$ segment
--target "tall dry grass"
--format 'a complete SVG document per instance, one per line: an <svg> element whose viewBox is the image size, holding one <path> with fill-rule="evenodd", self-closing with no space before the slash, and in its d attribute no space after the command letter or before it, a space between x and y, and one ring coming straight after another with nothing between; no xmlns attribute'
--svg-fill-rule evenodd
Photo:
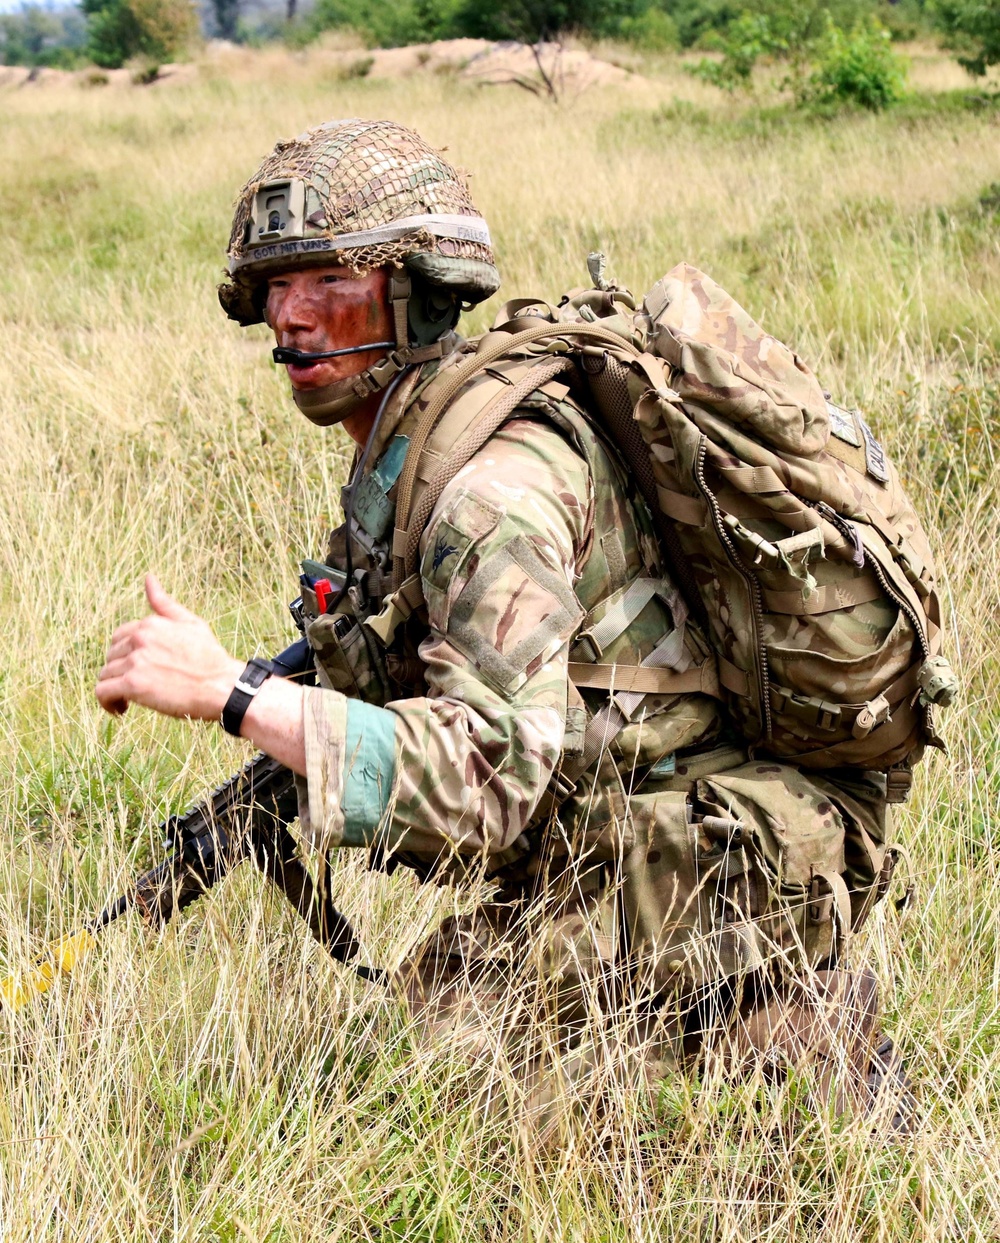
<svg viewBox="0 0 1000 1243"><path fill-rule="evenodd" d="M944 95L916 100L891 116L811 120L724 100L674 71L551 107L523 93L476 91L444 77L383 83L339 80L322 58L269 54L204 67L197 83L169 90L25 89L0 98L5 177L0 193L0 444L0 703L0 952L6 966L23 965L50 938L77 925L159 852L151 826L238 765L244 750L217 732L134 713L115 723L100 715L91 688L113 625L141 608L141 574L150 566L239 653L283 646L298 557L321 549L349 456L339 433L317 432L292 411L259 329L242 333L222 318L213 295L235 190L276 138L335 115L389 115L418 128L466 168L496 237L507 297L530 290L549 296L583 280L586 251L604 247L622 278L642 290L681 257L705 267L816 366L832 390L863 405L902 466L942 555L954 655L966 694L946 723L951 754L926 765L899 828L911 851L918 901L905 915L881 908L855 950L874 964L885 990L887 1019L918 1087L923 1121L911 1142L885 1142L864 1120L838 1121L802 1109L807 1086L668 1079L655 1111L622 1075L602 1120L568 1119L561 1146L540 1155L517 1128L516 1083L500 1063L486 1085L515 1111L484 1114L458 1060L417 1050L399 1008L328 962L252 873L236 875L159 937L123 920L73 980L0 1024L0 1215L4 1239L813 1239L1000 1239L996 1039L998 1024L996 805L997 434L1000 429L1000 150L997 109ZM397 962L453 895L419 891L404 875L370 876L350 857L338 863L337 890L378 961Z"/></svg>

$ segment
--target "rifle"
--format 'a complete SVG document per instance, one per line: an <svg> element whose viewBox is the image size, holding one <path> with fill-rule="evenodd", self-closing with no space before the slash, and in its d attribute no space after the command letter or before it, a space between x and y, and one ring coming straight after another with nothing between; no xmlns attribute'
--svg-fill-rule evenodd
<svg viewBox="0 0 1000 1243"><path fill-rule="evenodd" d="M299 814L293 772L266 755L260 753L201 802L183 814L170 816L160 827L169 856L137 878L131 890L114 901L81 930L51 945L32 972L0 981L0 999L16 1011L48 988L59 973L68 974L96 943L96 935L135 906L151 927L161 928L248 857L286 897L298 914L306 920L313 936L338 961L349 964L361 949L350 924L335 906L324 885L317 888L297 853L297 845L287 827ZM307 640L300 639L273 660L276 674L304 681L313 671ZM386 983L386 973L381 969L355 964L352 969L363 979Z"/></svg>

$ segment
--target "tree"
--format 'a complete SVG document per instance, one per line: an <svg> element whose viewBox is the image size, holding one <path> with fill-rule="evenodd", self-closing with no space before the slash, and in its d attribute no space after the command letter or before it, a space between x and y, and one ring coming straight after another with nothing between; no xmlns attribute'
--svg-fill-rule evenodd
<svg viewBox="0 0 1000 1243"><path fill-rule="evenodd" d="M455 22L461 33L476 37L503 39L516 39L533 44L571 30L598 36L614 36L621 33L622 24L641 18L649 10L662 8L655 0L500 0L488 5L479 0L463 0L456 11Z"/></svg>
<svg viewBox="0 0 1000 1243"><path fill-rule="evenodd" d="M160 63L174 59L194 40L198 31L198 18L191 0L82 0L82 8L88 19L87 53L96 64L106 68L119 68L129 59L141 57Z"/></svg>
<svg viewBox="0 0 1000 1243"><path fill-rule="evenodd" d="M984 75L989 67L1000 63L1000 7L995 0L937 0L934 9L936 19L945 36L947 45L956 51L959 63L971 73L978 76Z"/></svg>
<svg viewBox="0 0 1000 1243"><path fill-rule="evenodd" d="M220 38L235 42L238 37L238 27L240 0L212 0L212 9L218 34Z"/></svg>
<svg viewBox="0 0 1000 1243"><path fill-rule="evenodd" d="M27 3L19 11L0 14L0 63L33 66L72 66L79 58L86 39L86 26L77 8L50 9Z"/></svg>

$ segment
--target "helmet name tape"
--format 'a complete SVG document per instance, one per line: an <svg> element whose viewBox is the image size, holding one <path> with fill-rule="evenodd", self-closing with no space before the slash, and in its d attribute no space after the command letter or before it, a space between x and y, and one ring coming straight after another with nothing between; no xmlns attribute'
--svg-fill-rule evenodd
<svg viewBox="0 0 1000 1243"><path fill-rule="evenodd" d="M422 229L438 237L478 243L485 246L491 246L491 237L485 221L476 217L432 213L410 216L383 226L350 234L308 238L296 237L293 229L289 227L294 216L289 212L287 225L281 222L280 207L270 207L272 201L281 202L278 186L261 188L256 197L252 228L252 241L264 241L271 237L280 237L287 227L288 240L276 241L270 245L255 245L249 253L230 258L229 271L233 273L246 266L288 256L360 247L395 241ZM268 226L273 218L275 223L274 230L265 232L265 225L257 225L262 217ZM302 192L301 183L287 181L284 186L298 187L300 196Z"/></svg>

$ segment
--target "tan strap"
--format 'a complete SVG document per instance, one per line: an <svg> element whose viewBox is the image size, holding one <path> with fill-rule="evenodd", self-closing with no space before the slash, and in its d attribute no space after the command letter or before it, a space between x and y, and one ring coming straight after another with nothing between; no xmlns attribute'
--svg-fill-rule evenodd
<svg viewBox="0 0 1000 1243"><path fill-rule="evenodd" d="M832 894L834 907L842 931L845 935L851 931L852 924L850 894L843 876L836 872L818 871L813 875L826 883Z"/></svg>
<svg viewBox="0 0 1000 1243"><path fill-rule="evenodd" d="M617 693L668 694L703 693L718 695L718 681L713 661L708 660L701 665L683 672L672 669L619 664L592 664L580 662L569 662L568 671L571 681L579 688L607 690Z"/></svg>
<svg viewBox="0 0 1000 1243"><path fill-rule="evenodd" d="M722 686L733 693L745 698L750 698L750 691L748 675L721 655L717 655L719 680Z"/></svg>
<svg viewBox="0 0 1000 1243"><path fill-rule="evenodd" d="M595 323L555 324L542 321L518 333L493 332L484 337L475 353L466 358L450 371L411 435L411 441L397 487L397 528L410 531L414 524L410 512L420 456L439 419L455 396L468 382L494 362L530 345L540 343L545 337L566 339L566 352L570 349L569 338L580 338L600 342L617 353L624 353L631 360L640 360L641 352L612 330ZM394 558L394 581L401 583L409 571L402 560ZM557 372L553 371L537 382L542 383Z"/></svg>
<svg viewBox="0 0 1000 1243"><path fill-rule="evenodd" d="M687 610L676 589L668 580L639 576L625 587L599 620L591 626L590 619L606 601L599 602L584 621L577 634L575 642L584 646L583 656L590 655L593 662L600 661L604 651L633 624L654 596L659 596L669 607L675 628L681 628L687 619Z"/></svg>
<svg viewBox="0 0 1000 1243"><path fill-rule="evenodd" d="M559 314L558 308L542 299L522 298L510 299L501 307L493 322L493 329L498 330L503 328L512 321L516 319L521 319L529 322L533 319L543 319L547 322L554 322L558 320ZM531 307L544 308L548 316L525 316L521 313ZM523 323L521 327L527 326Z"/></svg>
<svg viewBox="0 0 1000 1243"><path fill-rule="evenodd" d="M669 517L686 525L699 526L706 526L708 510L706 502L702 498L691 496L657 485L657 494L661 510Z"/></svg>
<svg viewBox="0 0 1000 1243"><path fill-rule="evenodd" d="M917 721L913 712L896 712L878 727L878 732L875 736L879 753L884 754L894 749L906 740L909 734L916 729ZM835 767L846 762L855 765L859 762L854 758L845 761L843 757L858 745L857 740L851 737L843 741L811 751L799 753L795 761L808 769Z"/></svg>
<svg viewBox="0 0 1000 1243"><path fill-rule="evenodd" d="M866 702L846 704L827 701L817 697L804 695L774 682L770 684L770 702L775 712L793 716L812 728L832 732L845 726L852 726L855 739L867 737L874 729L890 724L892 710L915 693L919 684L918 679L923 660L919 661L909 667L878 695Z"/></svg>
<svg viewBox="0 0 1000 1243"><path fill-rule="evenodd" d="M436 504L447 485L512 414L538 387L572 366L572 360L564 356L540 361L517 383L503 390L482 412L456 447L445 459L436 475L426 486L406 523L404 548L401 556L396 555L397 539L400 529L398 518L393 544L394 582L399 578L404 581L416 571L420 539Z"/></svg>
<svg viewBox="0 0 1000 1243"><path fill-rule="evenodd" d="M390 268L390 285L389 298L392 310L397 349L405 349L409 344L409 334L407 310L412 288L409 275L405 269L394 270Z"/></svg>
<svg viewBox="0 0 1000 1243"><path fill-rule="evenodd" d="M879 598L884 592L874 575L865 573L846 583L832 584L816 589L805 599L801 591L774 591L762 589L763 602L767 610L771 612L797 616L816 615L847 608Z"/></svg>
<svg viewBox="0 0 1000 1243"><path fill-rule="evenodd" d="M904 858L912 875L912 870L909 866L909 856L903 847L895 843L891 843L880 846L876 844L862 824L855 821L873 878L872 882L859 908L853 924L853 931L859 930L866 921L872 909L887 893L898 858Z"/></svg>

